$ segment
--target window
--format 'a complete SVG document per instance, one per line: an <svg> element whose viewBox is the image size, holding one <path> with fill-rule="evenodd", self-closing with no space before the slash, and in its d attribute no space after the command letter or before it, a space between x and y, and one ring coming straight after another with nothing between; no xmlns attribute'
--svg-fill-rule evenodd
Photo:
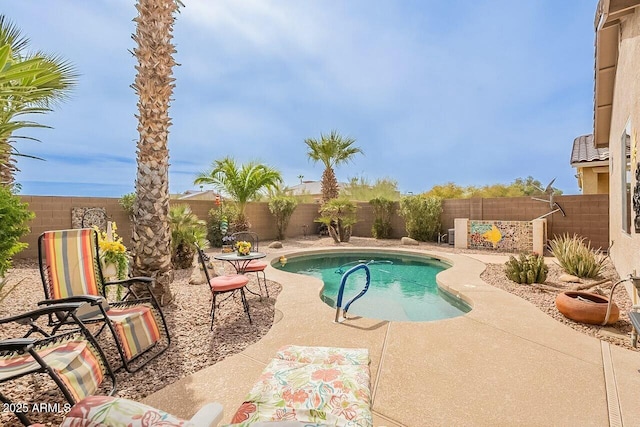
<svg viewBox="0 0 640 427"><path fill-rule="evenodd" d="M622 226L623 231L630 234L631 232L631 205L632 201L631 192L632 185L630 157L631 147L631 124L629 120L626 126L621 138L620 154L622 193L621 195Z"/></svg>

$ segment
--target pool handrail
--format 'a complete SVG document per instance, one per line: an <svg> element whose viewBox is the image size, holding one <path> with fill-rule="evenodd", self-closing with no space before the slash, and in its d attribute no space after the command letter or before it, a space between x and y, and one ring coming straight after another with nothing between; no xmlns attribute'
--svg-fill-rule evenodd
<svg viewBox="0 0 640 427"><path fill-rule="evenodd" d="M365 263L361 263L346 271L342 276L337 298L336 309L335 322L340 323L345 320L344 316L347 312L351 304L365 294L369 288L371 275L369 267ZM366 282L365 286L361 292L350 301L346 304L344 310L342 308L342 302L344 290L348 276L356 271L364 268L366 275Z"/></svg>

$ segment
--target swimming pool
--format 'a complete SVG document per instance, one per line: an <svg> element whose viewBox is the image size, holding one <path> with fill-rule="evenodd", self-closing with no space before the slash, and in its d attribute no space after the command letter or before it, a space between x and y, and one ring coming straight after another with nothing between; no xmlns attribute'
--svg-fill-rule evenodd
<svg viewBox="0 0 640 427"><path fill-rule="evenodd" d="M400 321L426 321L439 320L463 315L471 310L470 306L463 301L438 287L435 276L450 266L436 259L410 254L375 252L332 252L328 253L290 256L284 267L277 263L273 266L284 271L312 276L322 280L324 284L320 297L328 305L335 308L338 291L342 275L350 268L361 262L367 263L371 272L371 281L369 290L364 296L353 303L349 310L350 314L376 319ZM365 272L361 270L350 275L345 286L343 306L364 288L366 281Z"/></svg>

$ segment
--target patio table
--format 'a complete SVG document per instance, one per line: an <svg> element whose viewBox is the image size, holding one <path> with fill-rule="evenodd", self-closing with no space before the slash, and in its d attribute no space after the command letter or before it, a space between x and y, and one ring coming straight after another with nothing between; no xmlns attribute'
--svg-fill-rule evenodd
<svg viewBox="0 0 640 427"><path fill-rule="evenodd" d="M252 260L260 259L266 257L266 254L261 252L251 252L247 255L240 255L236 252L231 253L223 253L214 255L214 259L229 262L235 269L237 274L244 274L247 267ZM248 288L246 288L249 293L260 296L260 295L253 292Z"/></svg>

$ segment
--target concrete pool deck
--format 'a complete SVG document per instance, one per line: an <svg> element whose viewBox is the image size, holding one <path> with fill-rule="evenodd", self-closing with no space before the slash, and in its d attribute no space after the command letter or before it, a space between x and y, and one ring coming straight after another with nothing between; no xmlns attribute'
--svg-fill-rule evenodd
<svg viewBox="0 0 640 427"><path fill-rule="evenodd" d="M323 303L318 295L322 282L317 279L285 272L269 266L266 277L281 284L283 288L276 302L276 312L273 327L263 338L240 353L182 379L147 397L143 402L183 417L189 417L207 402L218 401L225 407L225 423L229 420L266 365L280 347L289 344L316 346L363 347L370 349L372 407L375 426L471 425L476 426L577 426L638 425L640 421L640 353L618 347L580 333L548 316L527 301L485 283L479 278L487 262L492 262L492 255L464 255L417 249L363 248L349 249L421 253L452 262L453 267L437 275L439 285L471 301L473 309L464 316L432 322L392 322L361 318L350 319L342 324L332 323L336 311ZM316 253L323 250L281 250L269 250L268 260L276 260L281 254Z"/></svg>

